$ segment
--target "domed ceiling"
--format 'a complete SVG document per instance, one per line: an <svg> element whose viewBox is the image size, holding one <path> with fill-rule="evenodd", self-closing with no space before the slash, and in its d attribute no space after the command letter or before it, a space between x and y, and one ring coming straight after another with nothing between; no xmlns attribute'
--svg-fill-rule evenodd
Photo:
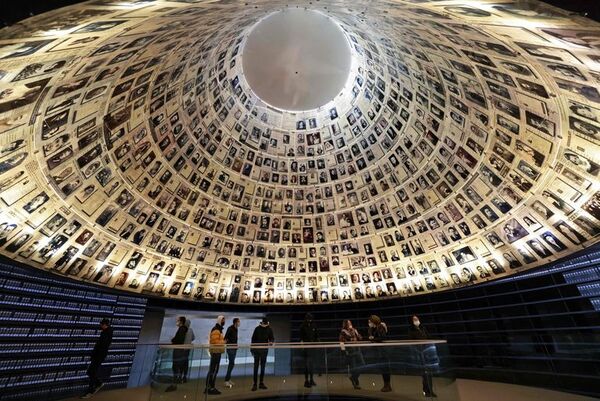
<svg viewBox="0 0 600 401"><path fill-rule="evenodd" d="M545 264L596 242L600 229L600 25L535 3L525 6L503 1L325 1L289 3L280 1L137 1L92 1L41 15L0 31L0 254L55 273L137 293L184 299L238 303L326 303L405 296L479 283Z"/></svg>

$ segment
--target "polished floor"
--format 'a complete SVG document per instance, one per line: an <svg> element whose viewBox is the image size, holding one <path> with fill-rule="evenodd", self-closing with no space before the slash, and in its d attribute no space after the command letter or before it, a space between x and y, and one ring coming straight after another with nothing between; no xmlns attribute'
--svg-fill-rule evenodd
<svg viewBox="0 0 600 401"><path fill-rule="evenodd" d="M366 375L361 381L364 390L352 390L347 378L339 376L320 377L316 379L318 386L312 389L306 389L302 386L303 378L296 376L284 378L270 377L264 381L270 389L250 392L251 378L238 378L233 388L229 389L224 388L220 379L218 385L223 395L207 397L208 399L229 401L261 398L262 399L275 398L296 393L301 399L310 399L309 395L317 395L327 388L328 392L340 396L372 398L377 400L414 401L426 399L420 393L420 377L393 377L392 386L394 391L390 393L380 393L381 377ZM539 401L598 401L598 399L544 389L508 384L459 379L452 383L439 379L434 382L439 401L453 400L468 401ZM147 387L99 392L92 399L98 401L172 401L179 400L183 401L204 400L204 396L198 388L198 383L190 382L178 387L177 391L164 393L165 385L154 388ZM64 401L74 401L79 398L72 398Z"/></svg>

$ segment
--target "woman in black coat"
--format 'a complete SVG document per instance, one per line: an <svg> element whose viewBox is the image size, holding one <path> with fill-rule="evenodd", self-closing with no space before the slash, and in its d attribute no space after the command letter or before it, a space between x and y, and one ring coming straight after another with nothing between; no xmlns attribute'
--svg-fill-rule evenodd
<svg viewBox="0 0 600 401"><path fill-rule="evenodd" d="M381 371L384 384L381 390L383 392L392 392L391 383L391 370L389 356L386 347L376 347L376 353L381 367ZM373 342L384 342L388 334L388 327L381 319L381 318L375 315L370 315L368 322L369 327L368 330L368 339Z"/></svg>
<svg viewBox="0 0 600 401"><path fill-rule="evenodd" d="M433 386L431 373L426 365L426 361L423 354L424 354L426 348L422 346L417 346L419 353L419 358L420 362L423 367L422 384L423 393L425 397L436 397L436 395L433 391ZM431 338L425 326L422 325L418 316L414 315L410 317L409 336L411 340L426 340Z"/></svg>

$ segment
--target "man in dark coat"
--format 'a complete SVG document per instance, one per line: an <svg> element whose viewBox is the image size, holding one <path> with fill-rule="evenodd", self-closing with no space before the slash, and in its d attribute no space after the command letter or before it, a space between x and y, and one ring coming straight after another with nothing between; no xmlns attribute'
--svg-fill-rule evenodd
<svg viewBox="0 0 600 401"><path fill-rule="evenodd" d="M271 345L274 341L274 336L272 328L270 327L268 319L265 316L260 323L255 329L252 336L251 345L260 346L260 348L251 347L251 352L254 358L253 384L252 391L256 391L257 389L258 370L260 364L260 380L259 389L267 389L264 383L264 376L268 350L267 346Z"/></svg>
<svg viewBox="0 0 600 401"><path fill-rule="evenodd" d="M235 383L231 382L231 377L232 371L235 365L235 360L237 352L238 336L238 329L240 325L240 318L234 318L231 326L229 326L224 337L226 342L226 350L229 362L227 372L225 378L225 386L230 387Z"/></svg>
<svg viewBox="0 0 600 401"><path fill-rule="evenodd" d="M113 338L113 330L108 319L105 318L100 321L100 327L101 333L92 350L90 364L87 371L87 374L89 378L89 385L87 393L80 398L89 398L100 390L103 385L102 381L98 377L99 370L107 355Z"/></svg>
<svg viewBox="0 0 600 401"><path fill-rule="evenodd" d="M174 384L172 384L164 391L168 392L175 391L177 388L176 383L181 383L185 370L185 365L189 363L188 358L189 350L182 348L174 348L172 354L172 362L173 380ZM175 335L171 340L172 345L184 345L188 328L186 325L186 318L183 316L179 316L176 322L178 328Z"/></svg>
<svg viewBox="0 0 600 401"><path fill-rule="evenodd" d="M319 350L315 348L307 348L303 350L305 365L304 376L305 374L305 380L304 387L308 388L317 385L314 381L314 367L315 361L318 357ZM300 328L300 340L304 343L312 343L319 342L319 336L318 331L313 319L313 314L307 313Z"/></svg>

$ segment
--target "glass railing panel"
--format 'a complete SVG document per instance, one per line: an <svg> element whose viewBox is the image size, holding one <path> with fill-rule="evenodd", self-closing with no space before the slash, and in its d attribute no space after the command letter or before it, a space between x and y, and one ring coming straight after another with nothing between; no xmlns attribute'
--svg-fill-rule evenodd
<svg viewBox="0 0 600 401"><path fill-rule="evenodd" d="M368 398L382 400L412 400L426 398L451 401L457 400L457 391L448 358L445 342L405 342L343 344L337 343L297 343L254 346L240 345L235 348L216 349L205 345L195 346L160 346L156 352L151 378L150 400L236 400L281 397L292 400L316 397L338 399ZM182 376L182 365L187 361L187 374ZM229 376L228 369L232 359L234 363ZM264 375L261 381L261 371L264 364Z"/></svg>
<svg viewBox="0 0 600 401"><path fill-rule="evenodd" d="M149 399L153 401L156 400L199 400L204 399L204 391L209 361L207 347L177 346L160 346L156 351L156 357L153 365L150 383Z"/></svg>

